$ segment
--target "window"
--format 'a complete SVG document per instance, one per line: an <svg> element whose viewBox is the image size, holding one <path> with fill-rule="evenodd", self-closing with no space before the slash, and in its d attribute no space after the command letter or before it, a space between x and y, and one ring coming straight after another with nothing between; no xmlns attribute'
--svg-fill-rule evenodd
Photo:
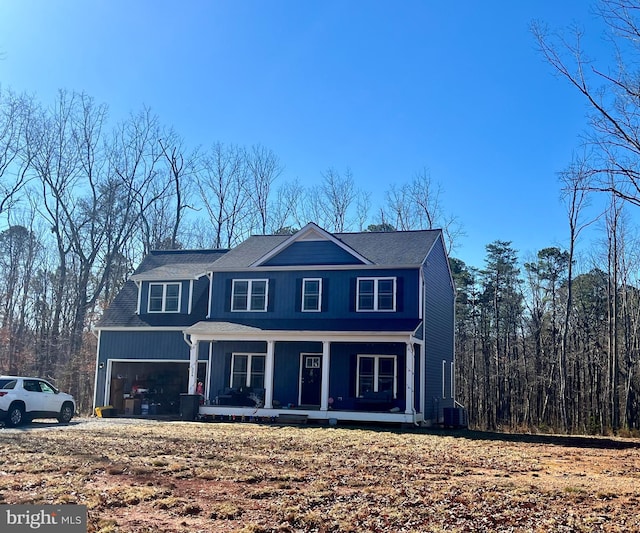
<svg viewBox="0 0 640 533"><path fill-rule="evenodd" d="M231 308L232 311L266 311L268 299L268 280L259 280L233 280Z"/></svg>
<svg viewBox="0 0 640 533"><path fill-rule="evenodd" d="M391 392L394 399L397 394L397 356L369 355L358 355L357 366L357 385L356 396L362 396L366 393L371 392Z"/></svg>
<svg viewBox="0 0 640 533"><path fill-rule="evenodd" d="M396 278L358 278L357 283L357 311L395 311L396 299Z"/></svg>
<svg viewBox="0 0 640 533"><path fill-rule="evenodd" d="M452 398L456 397L455 396L455 371L454 362L450 362L450 373L451 371L450 378L450 393Z"/></svg>
<svg viewBox="0 0 640 533"><path fill-rule="evenodd" d="M442 398L445 399L446 397L446 360L442 360Z"/></svg>
<svg viewBox="0 0 640 533"><path fill-rule="evenodd" d="M44 393L53 394L57 393L56 392L52 387L52 386L45 382L41 381L40 384L41 391Z"/></svg>
<svg viewBox="0 0 640 533"><path fill-rule="evenodd" d="M321 311L322 287L322 280L319 278L310 278L306 279L303 279L302 286L302 311L309 312L316 312Z"/></svg>
<svg viewBox="0 0 640 533"><path fill-rule="evenodd" d="M10 389L14 389L16 384L16 380L10 379L0 379L0 389L4 389L6 390Z"/></svg>
<svg viewBox="0 0 640 533"><path fill-rule="evenodd" d="M150 313L175 312L180 312L181 283L151 283L149 287L149 294L148 309Z"/></svg>
<svg viewBox="0 0 640 533"><path fill-rule="evenodd" d="M233 354L232 358L230 387L237 389L243 387L250 387L259 389L264 388L265 364L265 356L252 354Z"/></svg>

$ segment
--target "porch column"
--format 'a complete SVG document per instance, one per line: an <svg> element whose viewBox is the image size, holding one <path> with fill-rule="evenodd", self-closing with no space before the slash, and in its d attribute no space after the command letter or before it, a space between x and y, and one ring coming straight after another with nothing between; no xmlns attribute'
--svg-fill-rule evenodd
<svg viewBox="0 0 640 533"><path fill-rule="evenodd" d="M406 405L405 414L412 414L414 410L414 370L415 368L414 351L412 343L408 342L406 344L406 355L405 359L406 373L405 383L406 399Z"/></svg>
<svg viewBox="0 0 640 533"><path fill-rule="evenodd" d="M272 339L267 342L267 350L265 364L265 387L264 408L271 409L273 406L273 386L274 364L274 347L275 343Z"/></svg>
<svg viewBox="0 0 640 533"><path fill-rule="evenodd" d="M322 341L323 346L322 359L321 391L321 402L320 411L327 411L328 409L329 388L330 362L330 341Z"/></svg>
<svg viewBox="0 0 640 533"><path fill-rule="evenodd" d="M189 373L188 378L188 394L192 395L196 395L197 385L198 355L199 341L191 339L191 342L189 343L190 349Z"/></svg>

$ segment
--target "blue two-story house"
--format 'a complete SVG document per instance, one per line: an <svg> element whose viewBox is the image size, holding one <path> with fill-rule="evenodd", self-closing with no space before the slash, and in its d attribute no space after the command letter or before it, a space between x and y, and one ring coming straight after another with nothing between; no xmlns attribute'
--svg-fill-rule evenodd
<svg viewBox="0 0 640 533"><path fill-rule="evenodd" d="M253 236L231 250L173 251L155 252L146 257L99 322L95 405L112 405L125 412L177 412L181 393L202 394L199 414L264 417L293 413L319 420L371 421L425 424L441 421L444 408L454 407L454 288L441 231L330 233L311 223L292 235Z"/></svg>

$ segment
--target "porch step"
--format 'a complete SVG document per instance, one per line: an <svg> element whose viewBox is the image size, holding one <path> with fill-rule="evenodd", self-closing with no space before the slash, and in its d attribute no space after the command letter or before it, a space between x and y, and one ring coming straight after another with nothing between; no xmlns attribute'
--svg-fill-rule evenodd
<svg viewBox="0 0 640 533"><path fill-rule="evenodd" d="M285 413L279 414L276 418L276 422L284 424L306 424L308 419L308 415L306 414Z"/></svg>

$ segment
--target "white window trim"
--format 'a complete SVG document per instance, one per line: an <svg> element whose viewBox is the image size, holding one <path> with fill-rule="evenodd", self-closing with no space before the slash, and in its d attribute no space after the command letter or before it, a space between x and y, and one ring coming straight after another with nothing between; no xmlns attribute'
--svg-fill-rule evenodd
<svg viewBox="0 0 640 533"><path fill-rule="evenodd" d="M455 398L455 371L454 362L450 362L450 392L451 398Z"/></svg>
<svg viewBox="0 0 640 533"><path fill-rule="evenodd" d="M358 277L356 283L356 312L396 312L397 285L397 277ZM378 282L385 280L393 280L393 304L392 309L378 309ZM360 309L360 281L374 281L374 309Z"/></svg>
<svg viewBox="0 0 640 533"><path fill-rule="evenodd" d="M229 387L233 388L234 369L235 363L235 358L239 356L247 356L247 375L245 381L245 387L250 387L252 371L252 361L254 357L265 357L265 383L266 381L266 353L239 353L232 353L231 366L229 382Z"/></svg>
<svg viewBox="0 0 640 533"><path fill-rule="evenodd" d="M302 283L302 293L301 312L322 312L322 291L323 287L322 278L303 278ZM318 309L305 309L305 285L307 281L311 282L314 281L318 281Z"/></svg>
<svg viewBox="0 0 640 533"><path fill-rule="evenodd" d="M446 400L446 360L442 360L442 398Z"/></svg>
<svg viewBox="0 0 640 533"><path fill-rule="evenodd" d="M393 358L394 363L393 365L394 369L393 386L393 398L397 399L398 377L398 367L397 356L392 354L387 355L381 354L358 354L357 357L356 382L356 397L362 397L359 389L360 385L360 363L362 358L374 358L374 392L378 392L379 368L379 360L382 358Z"/></svg>
<svg viewBox="0 0 640 533"><path fill-rule="evenodd" d="M269 294L269 279L251 279L233 279L232 282L231 307L231 312L265 312L268 310ZM253 309L250 307L251 303L253 282L265 282L265 304L263 309ZM248 282L247 295L247 309L234 309L234 299L236 282Z"/></svg>
<svg viewBox="0 0 640 533"><path fill-rule="evenodd" d="M182 293L182 282L150 282L148 290L147 309L148 313L181 313ZM178 306L177 310L173 310L169 311L166 310L167 292L167 287L170 285L178 285ZM150 305L152 288L154 286L162 286L162 310L152 310Z"/></svg>

